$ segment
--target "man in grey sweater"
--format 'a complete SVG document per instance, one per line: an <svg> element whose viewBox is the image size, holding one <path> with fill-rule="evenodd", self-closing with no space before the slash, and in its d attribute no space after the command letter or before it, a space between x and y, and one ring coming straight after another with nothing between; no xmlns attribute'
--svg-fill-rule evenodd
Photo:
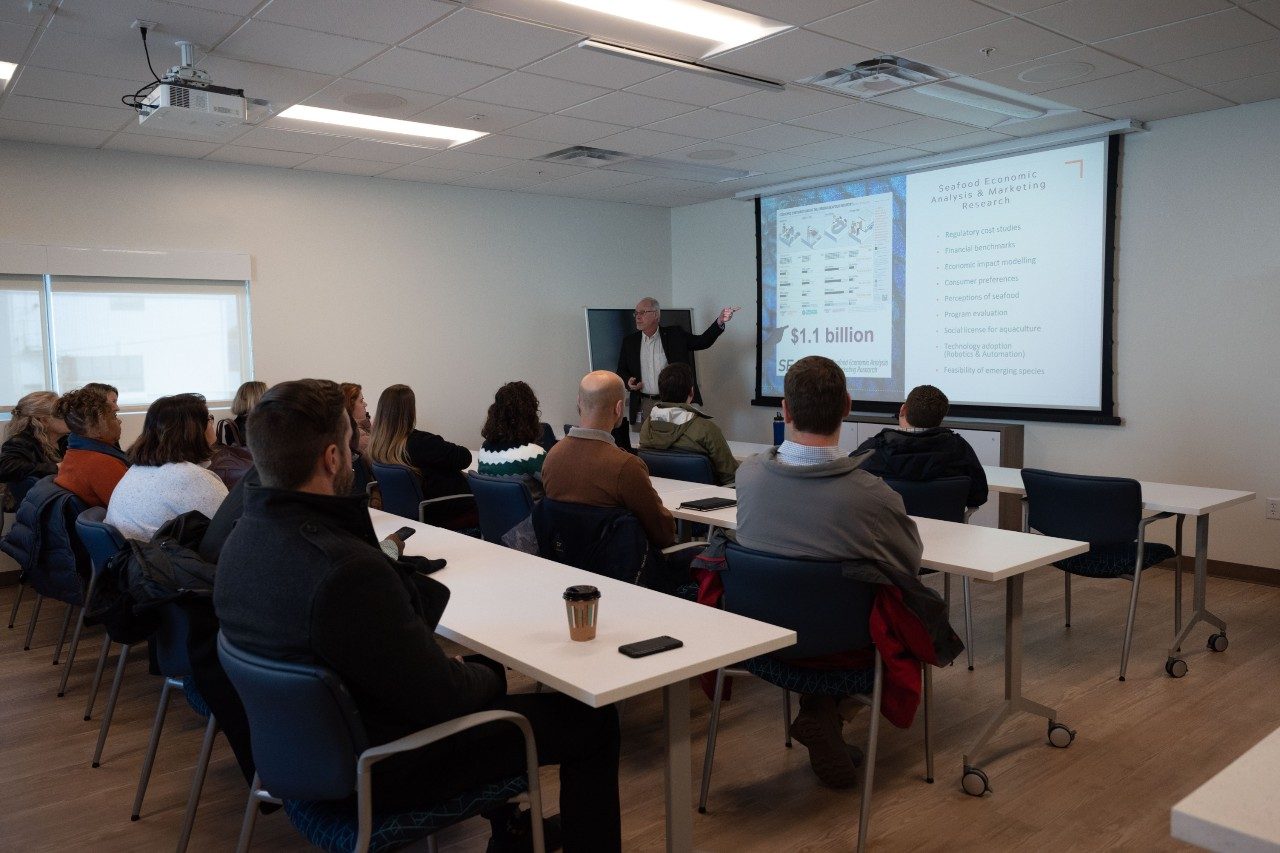
<svg viewBox="0 0 1280 853"><path fill-rule="evenodd" d="M847 457L838 445L841 422L851 409L845 374L835 362L820 356L808 356L794 363L784 378L783 415L787 425L787 440L779 447L745 461L737 471L738 522L737 541L745 547L777 555L818 560L871 560L887 572L917 575L923 548L914 522L907 516L901 497L877 477L859 468L865 456ZM801 695L800 711L792 725L792 736L808 748L811 765L820 781L831 787L849 787L857 782L856 763L842 739L840 706L833 697Z"/></svg>

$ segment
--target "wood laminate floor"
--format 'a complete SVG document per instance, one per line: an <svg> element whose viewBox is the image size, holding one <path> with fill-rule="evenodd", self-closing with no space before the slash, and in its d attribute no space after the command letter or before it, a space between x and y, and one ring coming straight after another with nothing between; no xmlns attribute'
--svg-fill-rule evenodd
<svg viewBox="0 0 1280 853"><path fill-rule="evenodd" d="M1061 574L1044 568L1027 576L1025 625L1025 693L1058 708L1061 719L1079 731L1078 740L1064 751L1046 745L1044 722L1020 716L1001 729L984 764L994 792L978 800L960 791L961 753L1002 694L1003 587L975 583L976 672L954 666L935 673L937 782L925 785L920 723L907 732L882 725L871 830L871 848L883 850L1188 850L1168 833L1170 807L1280 724L1280 589L1210 578L1210 606L1230 624L1230 650L1219 655L1203 649L1209 628L1197 629L1186 648L1190 671L1182 681L1166 677L1162 668L1171 627L1172 572L1154 569L1144 579L1128 682L1115 680L1128 586L1121 581L1075 581L1073 628L1063 629ZM82 721L84 699L100 642L96 632L84 642L64 699L54 697L61 668L49 664L61 621L60 606L45 606L29 653L21 646L30 605L28 595L13 632L0 627L0 850L164 851L174 848L203 726L179 696L174 698L140 822L129 822L129 810L160 689L141 658L131 664L100 769L88 766L99 720ZM803 747L783 748L781 692L757 681L740 681L724 713L708 815L693 815L696 848L711 851L851 850L856 836L858 791L832 792L816 785ZM663 829L661 701L656 695L623 703L622 794L624 845L627 850L661 850ZM202 797L191 850L233 850L246 790L226 744L219 739ZM307 850L281 812L258 820L254 850ZM441 834L442 850L484 851L488 824L475 819ZM694 797L711 703L691 684ZM848 741L863 742L866 713L845 730ZM556 801L555 772L543 771L549 810ZM0 589L0 613L7 617L16 590ZM514 676L512 690L531 690L529 681Z"/></svg>

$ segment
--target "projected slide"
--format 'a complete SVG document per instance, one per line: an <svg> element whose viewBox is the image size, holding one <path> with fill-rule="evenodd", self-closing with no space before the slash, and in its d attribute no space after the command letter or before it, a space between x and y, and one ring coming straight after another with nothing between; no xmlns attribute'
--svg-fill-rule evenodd
<svg viewBox="0 0 1280 853"><path fill-rule="evenodd" d="M855 400L897 402L917 384L937 384L956 404L1091 410L1100 408L1106 221L1107 143L1097 141L970 164L848 183L761 199L761 396L782 396L782 378L793 360L811 354L827 355L844 367Z"/></svg>

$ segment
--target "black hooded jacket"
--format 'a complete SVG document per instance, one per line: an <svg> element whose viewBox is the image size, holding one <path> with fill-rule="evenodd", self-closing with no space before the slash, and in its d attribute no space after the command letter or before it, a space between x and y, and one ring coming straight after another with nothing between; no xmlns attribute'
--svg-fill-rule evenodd
<svg viewBox="0 0 1280 853"><path fill-rule="evenodd" d="M953 476L967 476L971 478L970 490L966 503L970 507L982 506L988 498L988 487L984 470L973 449L963 437L943 426L917 432L888 428L862 443L852 455L872 451L861 467L865 470L882 478L916 481L924 481Z"/></svg>

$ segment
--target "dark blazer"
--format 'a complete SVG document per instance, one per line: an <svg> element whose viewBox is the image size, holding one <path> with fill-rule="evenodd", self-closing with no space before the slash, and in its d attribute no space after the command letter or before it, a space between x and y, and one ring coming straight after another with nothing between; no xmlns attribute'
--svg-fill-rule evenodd
<svg viewBox="0 0 1280 853"><path fill-rule="evenodd" d="M694 371L694 403L702 403L696 376L696 369L692 353L709 348L724 331L716 319L704 332L695 336L678 326L661 326L658 331L668 364L681 363L689 365ZM623 338L617 372L625 383L631 378L642 378L641 357L641 332L637 330ZM631 412L639 411L639 392L631 392Z"/></svg>

